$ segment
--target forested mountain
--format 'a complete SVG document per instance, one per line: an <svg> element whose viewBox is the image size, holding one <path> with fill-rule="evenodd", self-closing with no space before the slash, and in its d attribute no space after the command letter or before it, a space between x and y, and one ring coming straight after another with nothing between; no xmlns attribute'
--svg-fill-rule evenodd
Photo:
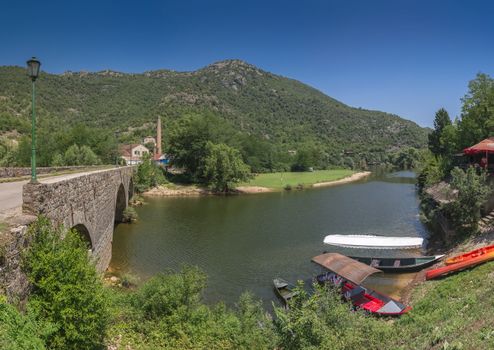
<svg viewBox="0 0 494 350"><path fill-rule="evenodd" d="M344 157L351 156L356 160L379 161L390 151L409 146L422 147L426 144L427 130L412 122L387 113L350 107L300 82L267 72L240 60L228 60L215 63L193 72L178 72L167 70L152 71L139 74L118 73L110 70L95 73L81 72L68 72L58 75L42 72L37 82L39 117L42 126L43 119L51 121L53 126L65 127L81 123L111 132L120 131L120 141L129 141L154 132L154 124L158 115L162 115L165 147L167 126L184 115L192 113L213 114L225 120L238 131L286 150L297 150L301 145L310 143L323 150L328 164L340 164ZM0 133L15 129L22 133L29 132L30 82L23 67L0 67Z"/></svg>

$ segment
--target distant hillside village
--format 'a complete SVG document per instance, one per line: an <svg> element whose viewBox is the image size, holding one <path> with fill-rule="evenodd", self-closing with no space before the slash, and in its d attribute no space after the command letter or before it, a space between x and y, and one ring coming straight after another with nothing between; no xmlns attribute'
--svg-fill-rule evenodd
<svg viewBox="0 0 494 350"><path fill-rule="evenodd" d="M155 163L162 166L167 166L169 163L169 157L165 154L162 153L161 121L162 119L158 116L157 127L157 137L148 136L143 139L141 144L128 144L120 145L119 150L119 158L127 165L136 165L142 163L143 159L145 155L150 155Z"/></svg>

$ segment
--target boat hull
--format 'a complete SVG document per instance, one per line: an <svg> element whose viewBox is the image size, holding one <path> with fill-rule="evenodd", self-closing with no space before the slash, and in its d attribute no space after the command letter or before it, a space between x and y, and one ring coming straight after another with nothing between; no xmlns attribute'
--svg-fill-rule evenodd
<svg viewBox="0 0 494 350"><path fill-rule="evenodd" d="M378 316L399 316L411 310L411 307L404 305L390 297L364 287L345 280L340 276L334 273L326 273L315 277L320 284L328 283L340 289L343 299L351 302L354 307Z"/></svg>
<svg viewBox="0 0 494 350"><path fill-rule="evenodd" d="M454 264L445 266L427 271L426 274L426 279L429 280L435 279L452 273L461 271L489 261L494 260L494 252L483 254L483 255L468 259L464 261Z"/></svg>
<svg viewBox="0 0 494 350"><path fill-rule="evenodd" d="M362 257L350 257L353 259L376 268L385 272L401 273L410 272L416 272L421 270L432 265L436 262L440 260L445 255L439 255L435 256L425 256L421 257L401 258L384 258Z"/></svg>
<svg viewBox="0 0 494 350"><path fill-rule="evenodd" d="M288 305L289 300L298 294L295 290L294 292L295 286L280 278L275 278L273 281L274 289L278 297L282 300L285 305Z"/></svg>
<svg viewBox="0 0 494 350"><path fill-rule="evenodd" d="M473 250L467 253L462 254L445 260L445 265L450 265L469 260L470 259L475 258L488 253L494 252L494 245L489 245L491 246L487 246L477 249Z"/></svg>

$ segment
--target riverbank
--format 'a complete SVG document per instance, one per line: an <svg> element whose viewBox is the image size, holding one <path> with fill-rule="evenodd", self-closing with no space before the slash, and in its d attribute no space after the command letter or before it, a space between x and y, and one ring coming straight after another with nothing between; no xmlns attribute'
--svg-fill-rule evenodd
<svg viewBox="0 0 494 350"><path fill-rule="evenodd" d="M421 349L430 348L446 348L463 349L494 348L494 317L492 317L492 310L494 306L491 296L494 292L494 262L489 262L470 269L433 281L425 281L425 270L419 272L413 281L402 294L402 300L413 307L409 314L399 320L397 324L403 334L407 335L407 348ZM493 244L494 232L491 232L472 237L453 247L446 254L445 259L486 245ZM441 262L431 269L440 266Z"/></svg>
<svg viewBox="0 0 494 350"><path fill-rule="evenodd" d="M302 188L311 187L318 183L329 183L344 179L356 174L353 170L345 169L337 169L335 170L318 170L310 172L287 172L267 173L259 174L249 181L241 184L238 186L245 187L251 187L251 186L268 188L272 190L278 190L280 191L286 188Z"/></svg>
<svg viewBox="0 0 494 350"><path fill-rule="evenodd" d="M301 172L279 173L259 174L251 181L243 183L236 187L232 194L253 194L274 192L281 191L288 188L293 189L314 188L340 185L358 181L367 177L372 173L368 171L356 173L350 170L342 169L344 170L328 170L309 172ZM195 185L183 185L170 183L148 190L142 194L146 196L169 197L214 195L218 193L216 193L206 187Z"/></svg>

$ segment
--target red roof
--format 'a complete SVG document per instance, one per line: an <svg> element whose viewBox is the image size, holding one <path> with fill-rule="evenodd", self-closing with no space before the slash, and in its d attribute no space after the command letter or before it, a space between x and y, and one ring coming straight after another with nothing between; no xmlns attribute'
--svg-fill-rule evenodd
<svg viewBox="0 0 494 350"><path fill-rule="evenodd" d="M493 152L494 154L494 138L488 138L484 140L473 146L466 148L463 150L464 154L475 154L485 152Z"/></svg>
<svg viewBox="0 0 494 350"><path fill-rule="evenodd" d="M128 144L126 145L120 145L119 148L119 152L121 156L126 157L131 157L131 153L132 149L140 145L141 144Z"/></svg>

